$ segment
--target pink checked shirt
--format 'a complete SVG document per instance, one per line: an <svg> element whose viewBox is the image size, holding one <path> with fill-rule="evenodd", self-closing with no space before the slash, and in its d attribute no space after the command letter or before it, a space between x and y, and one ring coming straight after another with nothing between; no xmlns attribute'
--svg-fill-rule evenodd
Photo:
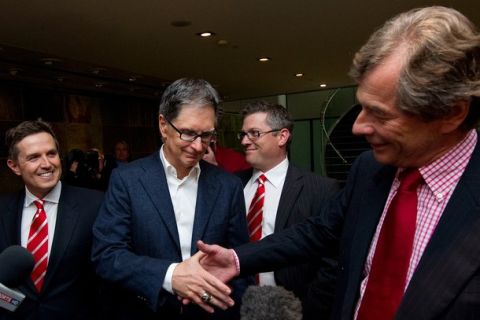
<svg viewBox="0 0 480 320"><path fill-rule="evenodd" d="M463 140L443 156L430 164L420 168L419 170L425 182L417 191L418 195L417 221L412 254L407 275L406 289L414 272L451 196L471 157L477 141L477 131L471 130ZM365 291L374 254L380 231L388 208L400 184L397 171L396 177L391 187L389 195L370 247L369 253L364 268L364 273L365 277L361 283L360 292L360 298L357 304L355 315L355 320Z"/></svg>

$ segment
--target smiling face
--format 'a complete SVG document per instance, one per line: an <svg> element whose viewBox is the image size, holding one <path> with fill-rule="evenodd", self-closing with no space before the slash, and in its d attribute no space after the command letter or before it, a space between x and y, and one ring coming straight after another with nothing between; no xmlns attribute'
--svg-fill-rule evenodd
<svg viewBox="0 0 480 320"><path fill-rule="evenodd" d="M159 125L164 144L163 148L166 159L174 166L177 171L177 175L180 179L186 176L191 169L200 161L208 148L208 144L201 141L200 137L196 138L193 142L184 141L180 139L180 135L168 122L162 114L159 118ZM215 128L215 112L213 107L209 106L201 106L194 104L182 106L181 110L176 118L172 119L171 122L179 131L186 132L194 132L198 134L213 131Z"/></svg>
<svg viewBox="0 0 480 320"><path fill-rule="evenodd" d="M7 160L7 165L16 175L21 176L28 190L34 195L40 199L44 198L55 186L58 182L62 174L61 163L59 153L53 138L49 133L42 132L27 136L18 142L16 146L18 153L17 159L11 159Z"/></svg>
<svg viewBox="0 0 480 320"><path fill-rule="evenodd" d="M245 151L246 161L253 167L263 172L266 172L274 167L284 160L287 154L287 149L286 149L288 138L290 134L288 130L284 128L271 128L267 123L267 113L263 112L259 112L250 114L243 119L242 132L255 131L263 132L258 138L250 138L246 135L242 138L241 143ZM269 133L264 133L276 129L274 130L281 129L277 131Z"/></svg>
<svg viewBox="0 0 480 320"><path fill-rule="evenodd" d="M353 126L352 130L355 135L363 135L371 146L375 157L380 163L400 167L420 167L430 163L441 156L466 135L458 129L466 115L468 108L465 104L460 103L455 106L455 113L448 117L426 121L414 116L402 112L397 105L396 96L397 84L402 67L402 56L398 54L385 59L385 61L367 73L360 83L357 92L357 98L361 105L362 109Z"/></svg>

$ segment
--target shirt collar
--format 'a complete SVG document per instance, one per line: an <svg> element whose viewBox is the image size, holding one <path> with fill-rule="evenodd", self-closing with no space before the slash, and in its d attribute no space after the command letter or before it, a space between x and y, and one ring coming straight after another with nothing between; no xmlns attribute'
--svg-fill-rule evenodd
<svg viewBox="0 0 480 320"><path fill-rule="evenodd" d="M49 202L56 204L60 203L59 202L60 197L61 193L61 185L62 187L61 181L58 181L58 182L52 190L43 198L44 201ZM30 206L35 200L43 200L39 199L30 192L26 186L25 187L25 191L26 193L24 205L26 207Z"/></svg>
<svg viewBox="0 0 480 320"><path fill-rule="evenodd" d="M287 157L285 159L276 166L264 173L256 169L254 169L254 171L252 175L253 180L251 181L257 181L261 174L264 174L269 182L276 188L277 188L281 185L285 178L288 169L289 163L289 161Z"/></svg>
<svg viewBox="0 0 480 320"><path fill-rule="evenodd" d="M161 161L164 168L165 174L168 176L175 177L178 181L177 175L177 171L175 167L166 159L164 152L163 145L162 145L159 152ZM193 177L194 179L198 181L200 174L201 170L198 162L190 171L186 177L183 180L189 177Z"/></svg>
<svg viewBox="0 0 480 320"><path fill-rule="evenodd" d="M474 150L477 140L477 132L473 128L465 137L464 139L457 144L442 156L431 163L419 168L419 170L426 184L440 202L443 198L443 195L455 186L463 173ZM397 171L396 179L396 183L399 184L398 178L398 174L405 169L401 169Z"/></svg>

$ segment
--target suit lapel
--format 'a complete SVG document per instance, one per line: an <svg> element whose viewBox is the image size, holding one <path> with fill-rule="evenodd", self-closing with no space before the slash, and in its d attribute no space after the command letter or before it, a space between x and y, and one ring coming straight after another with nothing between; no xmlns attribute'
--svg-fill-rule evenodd
<svg viewBox="0 0 480 320"><path fill-rule="evenodd" d="M250 169L243 170L235 173L235 175L239 177L241 179L242 185L244 188L252 176L253 174L253 168L248 168Z"/></svg>
<svg viewBox="0 0 480 320"><path fill-rule="evenodd" d="M304 184L302 177L303 177L302 173L290 164L289 164L283 188L279 202L275 223L275 231L281 230L285 228L288 219L292 213L292 209L296 203L299 195L303 188Z"/></svg>
<svg viewBox="0 0 480 320"><path fill-rule="evenodd" d="M0 214L0 233L4 236L6 246L17 245L21 245L21 222L24 205L25 197L25 188L14 196L13 195L7 205L6 210L3 214ZM37 292L30 277L25 281L25 284L20 286L24 292L28 293L34 296L37 295Z"/></svg>
<svg viewBox="0 0 480 320"><path fill-rule="evenodd" d="M352 315L358 298L358 289L363 278L363 273L364 267L370 247L371 242L386 202L396 170L394 167L382 167L377 173L373 175L373 179L365 183L363 189L363 193L359 204L352 204L359 207L355 209L354 234L351 241L352 245L348 259L350 264L349 269L349 281L345 295L345 301L344 306L354 307L350 310ZM361 183L355 188L362 187Z"/></svg>
<svg viewBox="0 0 480 320"><path fill-rule="evenodd" d="M191 248L191 254L193 255L197 250L196 245L196 241L202 239L204 234L210 217L213 213L220 190L217 181L216 174L212 172L210 167L206 165L201 160L200 164L201 168L201 173L199 179L195 212Z"/></svg>
<svg viewBox="0 0 480 320"><path fill-rule="evenodd" d="M0 226L2 227L1 232L4 238L6 246L16 245L20 245L21 241L20 239L21 229L21 219L23 210L23 206L25 197L25 191L23 190L17 194L7 203L7 207L3 209L4 211L0 216Z"/></svg>
<svg viewBox="0 0 480 320"><path fill-rule="evenodd" d="M480 148L478 142L476 148L464 173L452 195L432 237L428 244L408 287L398 313L397 319L410 319L414 317L425 319L433 319L440 315L456 297L472 276L478 269L480 265L480 199L478 191L480 187Z"/></svg>
<svg viewBox="0 0 480 320"><path fill-rule="evenodd" d="M54 234L54 238L49 259L45 283L42 291L45 291L51 281L54 274L56 273L62 259L69 245L79 218L79 214L76 201L68 187L62 184L62 189L58 205L56 222Z"/></svg>
<svg viewBox="0 0 480 320"><path fill-rule="evenodd" d="M157 151L144 166L144 173L139 177L140 181L144 188L147 195L152 202L157 212L164 223L173 242L176 244L179 255L181 256L181 251L175 215L167 183L164 169L158 153Z"/></svg>

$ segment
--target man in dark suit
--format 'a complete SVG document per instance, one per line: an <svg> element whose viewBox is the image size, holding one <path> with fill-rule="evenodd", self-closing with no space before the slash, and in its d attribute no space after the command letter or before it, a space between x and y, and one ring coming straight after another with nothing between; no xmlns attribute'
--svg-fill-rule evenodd
<svg viewBox="0 0 480 320"><path fill-rule="evenodd" d="M332 179L322 177L301 169L291 164L288 159L288 147L292 139L293 123L287 111L283 106L262 101L258 101L247 105L242 111L243 121L242 131L238 135L245 150L246 161L254 168L237 173L243 182L246 207L250 207L257 189L257 180L263 173L266 177L261 232L261 238L300 222L317 213L339 189L338 184ZM259 285L280 285L293 292L302 301L303 319L328 319L334 292L336 268L337 264L334 257L320 259L296 266L283 268L274 272L264 273L259 274Z"/></svg>
<svg viewBox="0 0 480 320"><path fill-rule="evenodd" d="M25 189L15 194L1 195L0 202L2 210L0 214L0 252L12 245L21 245L30 250L32 241L31 230L37 217L37 203L42 202L45 218L41 233L45 232L42 262L37 261L32 273L32 277L26 280L18 289L25 294L26 298L15 312L0 310L0 319L30 319L34 320L45 319L97 319L97 297L98 283L90 258L92 238L92 227L103 196L100 192L62 185L59 180L62 172L59 154L58 142L50 126L43 121L26 121L6 132L6 143L9 149L7 164L14 173L22 178L25 184Z"/></svg>
<svg viewBox="0 0 480 320"><path fill-rule="evenodd" d="M392 19L376 32L355 56L351 74L358 83L357 98L363 108L353 126L353 133L365 136L373 150L361 155L353 165L344 190L334 202L318 216L283 232L272 235L257 243L228 250L200 243L200 249L209 255L201 260L206 268L224 280L238 273L245 274L273 269L329 252L340 246L340 270L332 319L480 319L480 211L480 145L476 128L480 117L480 35L471 22L457 11L442 6L410 10ZM240 260L237 266L234 256Z"/></svg>
<svg viewBox="0 0 480 320"><path fill-rule="evenodd" d="M238 178L201 160L208 146L215 138L216 113L219 100L218 94L207 81L194 79L179 79L169 86L162 96L159 113L159 126L163 141L162 148L150 156L113 170L105 201L100 210L94 229L93 258L100 276L126 290L115 302L118 318L148 319L161 317L167 319L195 319L210 318L209 312L214 312L213 306L225 308L234 301L222 302L231 290L225 285L218 291L210 283L219 282L212 276L206 281L199 277L192 277L189 267L190 258L197 250L195 243L200 239L212 242L218 242L229 248L248 241L244 201L241 183ZM248 284L243 278L233 283L234 298L238 300ZM181 305L180 297L189 298L202 306L208 313L193 305ZM216 310L213 316L235 319L235 314Z"/></svg>

